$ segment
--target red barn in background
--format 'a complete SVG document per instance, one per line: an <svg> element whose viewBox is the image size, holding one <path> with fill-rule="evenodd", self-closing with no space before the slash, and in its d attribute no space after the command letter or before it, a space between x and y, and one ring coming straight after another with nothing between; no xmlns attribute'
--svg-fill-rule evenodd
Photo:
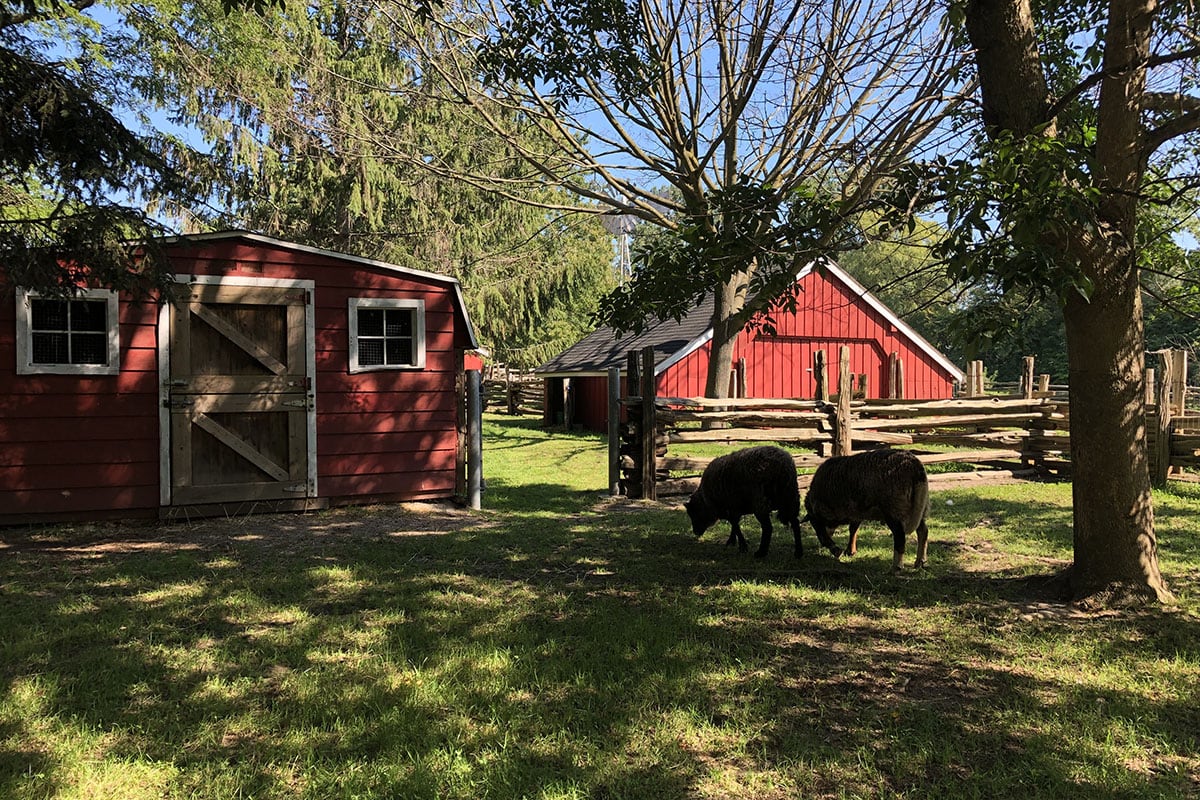
<svg viewBox="0 0 1200 800"><path fill-rule="evenodd" d="M951 398L955 384L965 378L959 369L843 270L831 263L819 270L809 266L798 275L799 301L795 312L775 314L776 332L772 336L749 326L738 335L733 360L746 359L745 396L764 398L813 398L817 389L812 370L814 352L824 350L831 365L834 392L840 347L850 347L852 373L866 375L869 397L888 397L891 389L890 359L894 353L904 364L904 396L909 399ZM567 419L592 431L607 430L608 403L607 376L609 368L625 369L627 353L654 347L658 396L694 397L703 395L710 351L712 302L711 297L682 320L649 323L641 334L618 336L609 328L601 328L535 370L544 380L546 399L545 423L552 424Z"/></svg>
<svg viewBox="0 0 1200 800"><path fill-rule="evenodd" d="M166 243L177 285L171 302L133 299L107 290L92 290L65 301L0 283L0 391L0 524L59 519L227 513L381 501L449 498L463 490L461 382L464 355L478 346L456 279L242 232L182 236Z"/></svg>

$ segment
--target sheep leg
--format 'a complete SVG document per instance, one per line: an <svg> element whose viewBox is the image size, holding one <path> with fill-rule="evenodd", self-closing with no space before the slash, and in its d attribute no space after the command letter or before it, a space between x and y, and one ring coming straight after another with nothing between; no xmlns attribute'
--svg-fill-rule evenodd
<svg viewBox="0 0 1200 800"><path fill-rule="evenodd" d="M861 523L859 522L851 522L849 525L849 531L848 542L846 550L846 554L850 556L856 555L857 549L857 533Z"/></svg>
<svg viewBox="0 0 1200 800"><path fill-rule="evenodd" d="M790 522L790 526L793 532L795 548L795 558L801 558L803 554L802 533L800 525L798 520L794 519Z"/></svg>
<svg viewBox="0 0 1200 800"><path fill-rule="evenodd" d="M830 529L823 524L819 525L814 523L814 527L821 545L827 548L832 556L835 558L841 557L843 550L834 541L830 532Z"/></svg>
<svg viewBox="0 0 1200 800"><path fill-rule="evenodd" d="M928 532L926 520L922 519L916 530L917 536L917 552L914 567L918 569L925 567L927 558L927 546Z"/></svg>
<svg viewBox="0 0 1200 800"><path fill-rule="evenodd" d="M740 552L748 552L748 545L740 527L740 520L736 518L730 520L731 528L730 538L727 542L727 545L735 540L737 541Z"/></svg>
<svg viewBox="0 0 1200 800"><path fill-rule="evenodd" d="M836 545L831 535L831 529L837 526L828 526L823 518L810 516L809 519L819 540L820 544L828 549L833 557L837 558L842 555L842 549Z"/></svg>
<svg viewBox="0 0 1200 800"><path fill-rule="evenodd" d="M772 534L772 526L770 516L770 512L769 512L754 515L762 527L762 534L759 547L755 554L756 557L761 558L766 556L769 546Z"/></svg>
<svg viewBox="0 0 1200 800"><path fill-rule="evenodd" d="M906 544L906 534L903 524L897 521L888 521L887 524L893 535L894 553L893 568L893 572L900 571Z"/></svg>

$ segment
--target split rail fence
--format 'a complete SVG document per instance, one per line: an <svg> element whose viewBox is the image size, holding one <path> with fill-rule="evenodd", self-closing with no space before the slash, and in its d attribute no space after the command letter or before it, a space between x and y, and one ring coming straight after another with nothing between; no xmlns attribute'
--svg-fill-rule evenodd
<svg viewBox="0 0 1200 800"><path fill-rule="evenodd" d="M483 380L484 408L512 415L543 414L544 400L542 380L532 372L523 372L495 366L486 369Z"/></svg>
<svg viewBox="0 0 1200 800"><path fill-rule="evenodd" d="M627 365L629 396L620 397L610 388L609 473L610 493L650 499L690 493L698 485L700 472L714 459L712 445L742 446L769 443L791 446L798 469L813 469L829 456L887 445L909 446L925 464L955 463L958 472L930 471L933 485L1070 474L1070 411L1065 390L1050 386L1048 376L1034 376L1031 357L1016 395L997 396L984 393L981 364L970 368L963 396L953 400L856 399L853 390L857 377L850 373L848 348L840 352L837 387L851 387L851 391L828 395L824 353L817 353L813 365L818 397L811 399L720 399L656 397L652 350L629 354ZM1186 413L1186 355L1165 351L1158 356L1157 381L1148 381L1147 442L1155 483L1164 483L1169 472L1200 465L1200 416ZM620 384L614 371L610 372L609 387ZM800 484L805 487L812 476L801 472ZM621 407L626 410L626 422L619 422Z"/></svg>

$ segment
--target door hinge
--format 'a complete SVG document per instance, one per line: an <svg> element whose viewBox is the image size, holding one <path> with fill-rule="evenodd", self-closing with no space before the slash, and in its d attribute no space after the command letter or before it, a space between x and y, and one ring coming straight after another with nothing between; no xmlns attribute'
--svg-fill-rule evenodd
<svg viewBox="0 0 1200 800"><path fill-rule="evenodd" d="M307 491L307 484L303 483L299 483L283 487L283 491L291 493L303 493Z"/></svg>
<svg viewBox="0 0 1200 800"><path fill-rule="evenodd" d="M298 400L288 400L282 401L281 405L291 407L308 409L308 399L300 399Z"/></svg>
<svg viewBox="0 0 1200 800"><path fill-rule="evenodd" d="M194 398L190 397L173 397L163 401L163 407L171 409L183 409L192 407L194 404Z"/></svg>

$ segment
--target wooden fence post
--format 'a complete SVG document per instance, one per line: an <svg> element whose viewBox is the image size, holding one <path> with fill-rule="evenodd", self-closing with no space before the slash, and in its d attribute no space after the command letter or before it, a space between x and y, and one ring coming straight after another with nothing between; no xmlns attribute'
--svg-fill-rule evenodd
<svg viewBox="0 0 1200 800"><path fill-rule="evenodd" d="M507 367L505 369L505 382L506 410L508 415L513 416L517 415L519 404L518 390L514 388L512 380L511 369Z"/></svg>
<svg viewBox="0 0 1200 800"><path fill-rule="evenodd" d="M894 351L888 356L889 383L887 395L889 399L904 399L905 394L904 385L904 376L903 361L898 351Z"/></svg>
<svg viewBox="0 0 1200 800"><path fill-rule="evenodd" d="M1021 378L1020 391L1024 399L1033 399L1035 367L1035 356L1025 356L1023 359L1023 368Z"/></svg>
<svg viewBox="0 0 1200 800"><path fill-rule="evenodd" d="M815 395L814 399L820 402L828 403L830 397L828 385L828 379L826 351L822 349L818 349L813 354L813 375L815 382Z"/></svg>
<svg viewBox="0 0 1200 800"><path fill-rule="evenodd" d="M655 355L653 347L647 346L642 351L641 385L642 405L642 499L657 500L656 474L657 470L657 446L655 366L654 359Z"/></svg>
<svg viewBox="0 0 1200 800"><path fill-rule="evenodd" d="M1187 365L1188 359L1187 350L1171 350L1172 362L1172 375L1173 379L1171 390L1173 416L1186 416Z"/></svg>
<svg viewBox="0 0 1200 800"><path fill-rule="evenodd" d="M620 492L620 369L615 367L608 370L608 416L607 425L609 472L609 490L610 496L618 496Z"/></svg>
<svg viewBox="0 0 1200 800"><path fill-rule="evenodd" d="M629 436L624 438L627 443L624 449L631 463L624 482L625 494L631 498L641 497L642 482L641 477L642 441L641 436L642 417L639 404L626 403ZM639 354L635 351L631 351L627 354L626 365L626 398L630 398L640 391L640 369Z"/></svg>
<svg viewBox="0 0 1200 800"><path fill-rule="evenodd" d="M467 442L468 456L467 479L467 497L469 508L477 510L481 508L481 497L483 484L482 471L482 444L481 427L482 415L481 392L481 373L477 370L466 371L467 396Z"/></svg>
<svg viewBox="0 0 1200 800"><path fill-rule="evenodd" d="M985 374L984 365L982 360L973 360L968 364L969 385L968 392L968 396L973 397L981 397L985 395Z"/></svg>
<svg viewBox="0 0 1200 800"><path fill-rule="evenodd" d="M840 350L839 367L839 387L837 407L836 434L834 445L834 455L850 455L852 451L851 416L851 401L853 393L850 368L850 352L848 346L842 346Z"/></svg>
<svg viewBox="0 0 1200 800"><path fill-rule="evenodd" d="M1158 361L1156 389L1155 449L1151 459L1153 468L1151 476L1152 484L1161 487L1166 483L1170 465L1170 445L1171 411L1170 393L1174 380L1173 372L1174 360L1169 351L1158 351Z"/></svg>
<svg viewBox="0 0 1200 800"><path fill-rule="evenodd" d="M467 444L469 424L467 393L468 395L464 350L456 350L456 368L455 391L458 422L456 433L456 456L455 495L465 501L467 497L468 443Z"/></svg>

